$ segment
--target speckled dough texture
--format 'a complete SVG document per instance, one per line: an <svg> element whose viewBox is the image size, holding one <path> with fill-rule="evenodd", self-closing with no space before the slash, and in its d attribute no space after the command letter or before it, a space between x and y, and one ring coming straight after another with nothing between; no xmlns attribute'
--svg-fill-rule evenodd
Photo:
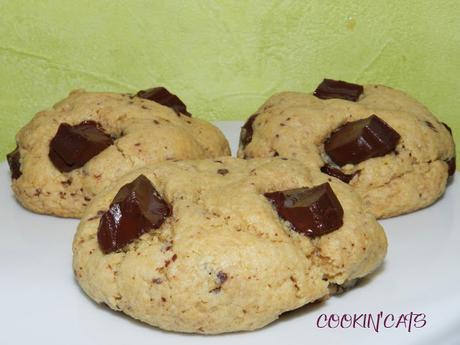
<svg viewBox="0 0 460 345"><path fill-rule="evenodd" d="M445 189L448 176L448 166L445 161L455 156L455 145L450 133L425 106L402 92L391 88L379 85L365 85L363 94L357 102L335 99L324 100L307 93L285 92L274 95L261 106L253 125L254 132L251 142L245 147L240 146L238 156L244 158L279 156L295 158L313 165L319 170L326 162L330 162L324 151L324 142L333 131L345 123L368 117L374 113L386 122L400 134L401 138L394 152L381 157L369 159L355 165L349 164L342 167L342 171L347 174L357 173L349 184L362 196L366 208L379 218L390 217L410 212L430 205L440 197Z"/></svg>
<svg viewBox="0 0 460 345"><path fill-rule="evenodd" d="M70 93L68 97L55 105L51 109L40 112L17 134L16 139L20 151L22 176L12 182L12 187L16 197L24 207L36 212L67 217L81 217L86 206L95 195L114 180L131 170L150 163L166 160L211 158L230 154L228 143L221 132L215 127L206 121L177 114L172 110L155 102L124 94L87 92L83 90L77 90ZM55 135L60 124L65 123L76 125L86 120L92 120L100 123L106 133L115 138L114 143L89 161L82 167L67 173L62 173L53 165L48 156L50 141Z"/></svg>
<svg viewBox="0 0 460 345"><path fill-rule="evenodd" d="M248 160L221 158L217 160L166 162L145 167L126 175L94 198L81 220L73 244L73 266L76 279L85 292L94 300L149 324L166 330L209 334L257 329L277 319L281 313L326 297L376 269L381 263L386 253L387 244L384 231L371 214L364 210L359 196L347 185L326 175L316 172L298 161L273 158ZM172 214L159 229L145 234L120 251L104 255L99 247L96 236L102 212L106 211L119 189L141 174L145 175L161 195L172 207ZM287 222L281 220L263 193L301 187L310 187L329 181L344 210L343 227L322 237L310 238L293 231Z"/></svg>

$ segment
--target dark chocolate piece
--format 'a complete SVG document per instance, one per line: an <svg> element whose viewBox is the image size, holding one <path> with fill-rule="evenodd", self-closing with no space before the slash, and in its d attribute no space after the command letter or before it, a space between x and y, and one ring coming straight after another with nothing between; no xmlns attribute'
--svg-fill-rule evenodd
<svg viewBox="0 0 460 345"><path fill-rule="evenodd" d="M425 121L425 124L431 129L436 132L437 132L437 130L435 126L429 121Z"/></svg>
<svg viewBox="0 0 460 345"><path fill-rule="evenodd" d="M446 123L442 122L442 123L447 130L448 130L451 135L452 135L452 131L451 127L449 127Z"/></svg>
<svg viewBox="0 0 460 345"><path fill-rule="evenodd" d="M313 95L321 99L331 99L336 98L356 102L360 96L363 92L363 86L356 84L335 80L328 79L324 79L314 92Z"/></svg>
<svg viewBox="0 0 460 345"><path fill-rule="evenodd" d="M134 181L123 186L119 191L113 200L108 211L103 214L100 221L97 236L99 245L102 251L106 254L122 248L152 229L158 229L163 223L172 213L170 206L161 197L150 182L144 175L140 175Z"/></svg>
<svg viewBox="0 0 460 345"><path fill-rule="evenodd" d="M7 160L11 173L11 178L14 179L18 179L22 174L21 170L20 169L20 155L19 148L20 147L16 146L15 150L7 154Z"/></svg>
<svg viewBox="0 0 460 345"><path fill-rule="evenodd" d="M367 118L348 123L336 129L325 142L324 147L326 152L333 162L340 166L348 164L356 164L368 159L385 155L393 151L399 142L400 135L385 122L375 115L373 115Z"/></svg>
<svg viewBox="0 0 460 345"><path fill-rule="evenodd" d="M339 201L328 183L326 183L310 188L301 188L275 192L264 194L272 203L281 218L291 223L294 230L304 235L312 237L324 235L340 228L343 224L343 210Z"/></svg>
<svg viewBox="0 0 460 345"><path fill-rule="evenodd" d="M217 286L209 292L212 293L218 293L221 291L222 287L223 284L227 281L228 277L227 273L223 272L224 271L219 271L216 276L217 279L216 280Z"/></svg>
<svg viewBox="0 0 460 345"><path fill-rule="evenodd" d="M449 176L453 176L455 174L456 168L456 158L455 156L446 161L447 165L448 163L448 174ZM446 123L442 122L442 123L452 136L452 130Z"/></svg>
<svg viewBox="0 0 460 345"><path fill-rule="evenodd" d="M220 285L226 282L228 278L228 277L227 273L223 272L224 271L219 271L217 274L217 278L219 282Z"/></svg>
<svg viewBox="0 0 460 345"><path fill-rule="evenodd" d="M177 115L183 114L190 117L193 116L187 111L186 106L176 95L169 92L166 88L162 87L156 87L145 90L142 90L137 93L136 96L142 98L147 99L168 107L174 110Z"/></svg>
<svg viewBox="0 0 460 345"><path fill-rule="evenodd" d="M103 130L96 121L84 121L74 127L64 122L60 125L56 134L50 143L49 158L57 169L62 172L68 172L81 167L92 158L97 155L108 147L113 144L113 139L107 134Z"/></svg>
<svg viewBox="0 0 460 345"><path fill-rule="evenodd" d="M448 165L448 175L451 176L455 174L456 168L456 158L455 156L448 160L446 160L446 162Z"/></svg>
<svg viewBox="0 0 460 345"><path fill-rule="evenodd" d="M240 144L243 148L247 146L252 140L253 132L253 123L258 115L257 113L252 115L251 115L243 126L242 125L240 136Z"/></svg>
<svg viewBox="0 0 460 345"><path fill-rule="evenodd" d="M229 173L229 170L224 168L222 169L218 169L217 172L219 174L223 176L224 176Z"/></svg>
<svg viewBox="0 0 460 345"><path fill-rule="evenodd" d="M162 284L163 280L160 278L153 278L152 281L154 284Z"/></svg>
<svg viewBox="0 0 460 345"><path fill-rule="evenodd" d="M346 183L349 183L353 178L356 174L356 173L351 174L347 174L343 173L340 169L334 167L328 164L326 164L320 168L321 172L339 179Z"/></svg>

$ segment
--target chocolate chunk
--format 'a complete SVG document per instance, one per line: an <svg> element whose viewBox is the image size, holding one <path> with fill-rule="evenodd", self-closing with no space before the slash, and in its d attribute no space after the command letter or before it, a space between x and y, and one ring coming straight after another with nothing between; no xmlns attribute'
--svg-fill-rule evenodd
<svg viewBox="0 0 460 345"><path fill-rule="evenodd" d="M448 160L446 160L446 162L448 165L448 175L451 176L455 174L456 168L456 158L455 156Z"/></svg>
<svg viewBox="0 0 460 345"><path fill-rule="evenodd" d="M221 271L220 270L217 274L217 278L220 285L226 282L228 278L228 276L225 272Z"/></svg>
<svg viewBox="0 0 460 345"><path fill-rule="evenodd" d="M334 167L328 164L326 164L320 168L321 172L339 179L346 183L349 183L353 178L356 174L356 173L351 174L347 174L343 173L340 169Z"/></svg>
<svg viewBox="0 0 460 345"><path fill-rule="evenodd" d="M431 129L436 132L437 132L437 130L434 126L430 121L425 121L425 124Z"/></svg>
<svg viewBox="0 0 460 345"><path fill-rule="evenodd" d="M16 146L15 150L7 154L7 160L11 173L11 178L14 179L18 179L22 174L21 170L20 169L20 154L18 146Z"/></svg>
<svg viewBox="0 0 460 345"><path fill-rule="evenodd" d="M356 102L359 98L363 91L363 86L356 84L340 81L328 79L324 79L314 92L313 95L321 99L331 99L336 98Z"/></svg>
<svg viewBox="0 0 460 345"><path fill-rule="evenodd" d="M455 156L445 161L448 165L448 174L449 176L453 176L455 174L456 168L456 158ZM446 123L442 122L442 123L452 136L452 130Z"/></svg>
<svg viewBox="0 0 460 345"><path fill-rule="evenodd" d="M442 122L442 123L447 130L448 130L451 135L452 135L452 131L451 127L449 127L446 123Z"/></svg>
<svg viewBox="0 0 460 345"><path fill-rule="evenodd" d="M252 140L253 132L253 124L258 114L252 114L248 119L241 129L240 138L240 144L243 148L247 146Z"/></svg>
<svg viewBox="0 0 460 345"><path fill-rule="evenodd" d="M113 200L108 211L103 214L100 221L97 236L99 245L102 251L106 254L122 248L150 230L159 228L163 223L172 213L170 206L161 197L150 182L144 175L140 175L134 181L123 186L119 191Z"/></svg>
<svg viewBox="0 0 460 345"><path fill-rule="evenodd" d="M264 194L273 204L278 213L281 218L291 223L293 230L310 237L320 236L331 232L340 228L343 224L343 210L339 201L328 183L325 183L311 188L301 188L275 192Z"/></svg>
<svg viewBox="0 0 460 345"><path fill-rule="evenodd" d="M177 115L183 114L187 116L191 117L191 114L187 111L186 106L176 95L170 93L166 88L162 87L151 88L146 90L142 90L137 93L136 96L142 98L150 100L158 103L165 106L169 107L175 111Z"/></svg>
<svg viewBox="0 0 460 345"><path fill-rule="evenodd" d="M229 170L227 169L218 169L217 172L219 174L223 176L224 176L229 173Z"/></svg>
<svg viewBox="0 0 460 345"><path fill-rule="evenodd" d="M332 133L330 137L325 142L324 148L326 152L336 165L342 166L349 163L356 164L365 160L372 158L386 155L394 150L400 138L399 134L385 122L375 115L370 116L370 117L345 124Z"/></svg>
<svg viewBox="0 0 460 345"><path fill-rule="evenodd" d="M223 272L224 271L219 271L216 275L216 279L215 281L217 285L215 288L208 292L213 293L217 293L221 292L222 286L226 281L227 281L228 277L227 273Z"/></svg>
<svg viewBox="0 0 460 345"><path fill-rule="evenodd" d="M163 282L161 278L156 278L152 279L152 282L155 284L162 284L162 282Z"/></svg>
<svg viewBox="0 0 460 345"><path fill-rule="evenodd" d="M56 134L50 143L49 158L57 169L62 172L68 172L81 167L92 158L97 155L108 147L113 144L113 139L107 134L103 130L97 122L91 121L84 121L79 124L74 126L64 123L60 125Z"/></svg>

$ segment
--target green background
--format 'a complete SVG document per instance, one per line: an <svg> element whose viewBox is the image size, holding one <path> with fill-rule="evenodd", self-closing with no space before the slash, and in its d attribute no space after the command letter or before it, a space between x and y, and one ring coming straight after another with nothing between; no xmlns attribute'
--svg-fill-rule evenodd
<svg viewBox="0 0 460 345"><path fill-rule="evenodd" d="M460 6L458 1L353 1L143 1L48 1L0 0L0 152L2 156L14 147L14 134L38 111L50 106L76 88L130 92L162 84L181 97L195 116L210 119L245 119L270 95L281 90L310 91L325 77L363 83L379 83L402 89L424 102L438 117L452 126L458 142L460 130L459 110L460 106Z"/></svg>

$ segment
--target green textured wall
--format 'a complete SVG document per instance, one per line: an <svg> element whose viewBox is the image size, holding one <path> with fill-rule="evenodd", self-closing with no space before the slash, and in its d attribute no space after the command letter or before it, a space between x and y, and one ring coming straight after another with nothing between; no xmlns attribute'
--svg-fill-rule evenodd
<svg viewBox="0 0 460 345"><path fill-rule="evenodd" d="M394 1L230 1L114 1L50 1L0 0L0 152L2 156L14 146L14 133L38 111L49 106L75 88L95 90L132 91L156 85L165 85L182 98L194 115L209 119L243 119L271 94L281 90L311 90L325 76L359 82L381 83L405 90L428 105L442 120L450 124L459 141L460 123L458 116L460 105L460 6L458 1L426 1L416 0Z"/></svg>

